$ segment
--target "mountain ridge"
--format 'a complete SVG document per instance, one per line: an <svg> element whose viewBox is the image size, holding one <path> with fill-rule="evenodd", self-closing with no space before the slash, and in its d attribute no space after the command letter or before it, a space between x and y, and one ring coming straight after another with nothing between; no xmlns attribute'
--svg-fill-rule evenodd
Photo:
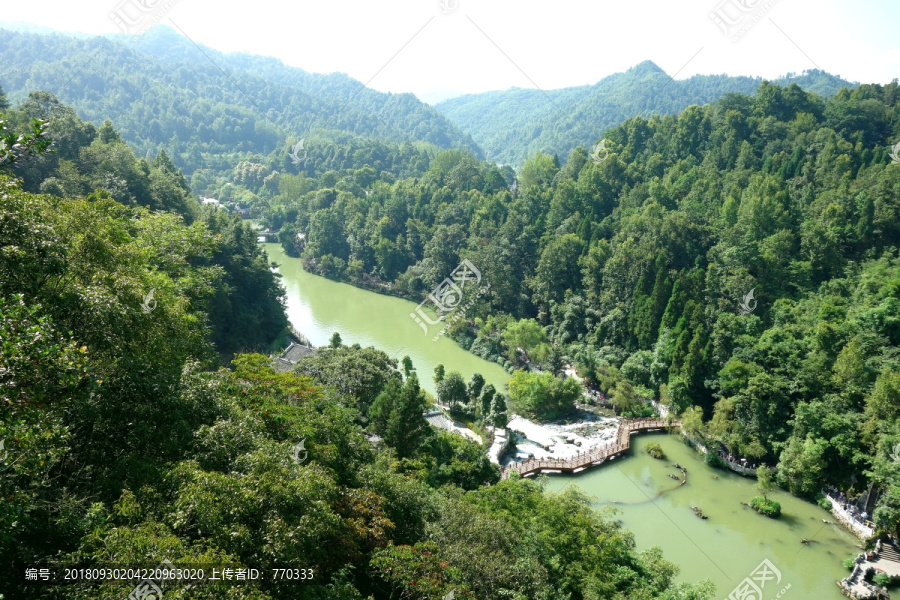
<svg viewBox="0 0 900 600"><path fill-rule="evenodd" d="M254 155L265 156L286 146L288 140L342 132L394 142L424 142L440 148L464 148L481 158L480 148L436 109L418 100L412 93L395 94L373 91L345 74L320 75L285 65L280 59L239 53L227 54L202 46L200 53L193 43L166 26L156 26L135 42L120 34L82 38L62 33L36 34L0 29L0 81L12 101L24 101L29 91L44 90L57 94L62 102L74 106L82 117L99 125L107 117L141 156L153 156L164 147L177 165L189 174L200 167L222 168L223 163Z"/></svg>
<svg viewBox="0 0 900 600"><path fill-rule="evenodd" d="M622 72L611 74L594 84L549 90L514 88L460 96L439 103L434 106L462 130L470 135L489 157L504 163L519 167L527 157L539 151L565 157L570 150L578 146L588 147L599 139L603 131L635 116L676 114L691 104L703 104L713 101L727 93L753 94L765 78L759 77L719 75L696 75L683 80L675 80L651 60L646 60ZM833 95L842 87L854 87L858 85L822 71L814 70L796 74L791 73L770 81L784 86L796 82L804 89L825 96Z"/></svg>

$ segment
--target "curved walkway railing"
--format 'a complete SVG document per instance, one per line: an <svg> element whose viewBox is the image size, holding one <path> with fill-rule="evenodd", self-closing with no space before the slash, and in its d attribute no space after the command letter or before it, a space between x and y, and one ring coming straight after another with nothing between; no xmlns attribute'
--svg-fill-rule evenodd
<svg viewBox="0 0 900 600"><path fill-rule="evenodd" d="M611 444L580 453L567 459L531 459L521 462L511 463L503 468L501 474L501 479L507 479L512 471L517 471L521 477L546 470L568 472L579 471L618 455L625 453L630 449L630 441L631 433L656 429L662 429L670 427L680 427L679 420L668 423L663 419L640 419L622 420L618 427L615 439Z"/></svg>
<svg viewBox="0 0 900 600"><path fill-rule="evenodd" d="M843 503L837 498L826 492L825 495L832 503L832 507L831 512L844 526L848 528L858 537L865 540L875 536L875 524L870 520L862 518L843 508Z"/></svg>

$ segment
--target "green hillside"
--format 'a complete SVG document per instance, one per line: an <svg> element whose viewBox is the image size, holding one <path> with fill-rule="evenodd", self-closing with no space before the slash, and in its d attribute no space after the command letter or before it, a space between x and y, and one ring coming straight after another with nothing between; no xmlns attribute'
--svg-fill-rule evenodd
<svg viewBox="0 0 900 600"><path fill-rule="evenodd" d="M286 168L291 164L288 154L289 144L305 138L310 159L301 166L312 174L323 157L317 154L317 140L330 139L341 133L377 138L383 142L424 142L441 148L460 147L481 154L476 145L436 110L410 94L389 94L376 92L344 74L318 75L287 66L275 59L238 54L226 54L204 47L202 53L194 44L167 27L157 26L134 43L122 36L94 37L24 33L0 29L0 81L13 103L24 100L29 92L42 89L57 95L61 102L74 106L81 117L98 125L108 117L139 156L154 156L163 148L188 175L205 166L220 174L248 156L279 152Z"/></svg>
<svg viewBox="0 0 900 600"><path fill-rule="evenodd" d="M811 499L825 486L861 490L871 483L883 491L873 519L886 532L900 527L900 490L888 451L900 444L900 201L900 167L891 150L899 136L900 88L897 83L843 89L826 100L793 84L786 87L765 83L752 96L732 93L704 106L691 106L676 116L634 117L607 132L607 159L595 164L582 146L572 151L563 166L546 153L531 155L518 174L518 187L508 189L496 167L457 150L439 153L423 177L354 187L360 173L309 183L307 193L275 196L265 221L282 227L285 250L300 253L307 269L334 278L416 299L434 295L457 264L467 259L490 285L489 293L476 295L471 287L452 301L466 309L445 314L447 334L473 353L510 370L509 407L516 413L550 417L575 407L561 380L540 381L532 372L559 373L570 363L624 415L643 411L645 399L655 398L680 416L686 430L753 462L777 465L780 486ZM296 189L289 175L282 188ZM294 233L306 233L303 245Z"/></svg>
<svg viewBox="0 0 900 600"><path fill-rule="evenodd" d="M651 61L645 61L623 73L612 74L593 85L546 91L516 88L458 97L436 104L437 108L464 131L470 134L492 160L519 167L529 155L539 152L566 156L570 150L580 145L588 147L596 143L604 131L621 123L630 117L675 114L690 105L711 102L728 93L753 94L764 79L756 77L735 77L724 75L697 75L684 80L674 80ZM792 74L772 82L785 85L795 82L806 90L825 97L833 95L842 87L855 85L822 71L810 71L799 75Z"/></svg>

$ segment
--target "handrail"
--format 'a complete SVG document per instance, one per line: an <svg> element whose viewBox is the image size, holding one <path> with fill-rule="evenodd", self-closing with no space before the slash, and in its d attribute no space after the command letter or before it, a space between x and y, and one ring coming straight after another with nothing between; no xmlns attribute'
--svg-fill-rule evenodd
<svg viewBox="0 0 900 600"><path fill-rule="evenodd" d="M602 448L597 448L585 453L580 452L574 456L566 459L532 459L519 463L512 463L504 467L501 474L501 479L507 479L512 471L517 471L521 477L546 469L553 470L571 471L588 467L629 450L631 433L652 429L657 429L671 427L680 427L680 422L676 421L669 423L661 419L645 419L624 419L619 423L613 445Z"/></svg>

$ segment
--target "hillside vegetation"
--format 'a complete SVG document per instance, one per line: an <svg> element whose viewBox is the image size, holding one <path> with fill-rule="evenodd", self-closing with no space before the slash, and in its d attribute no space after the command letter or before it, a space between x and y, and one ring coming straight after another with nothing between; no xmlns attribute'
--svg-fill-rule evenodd
<svg viewBox="0 0 900 600"><path fill-rule="evenodd" d="M326 141L345 132L361 138L377 138L381 143L417 142L442 148L459 147L480 154L479 148L440 113L409 94L382 94L343 74L311 74L271 58L219 52L203 46L202 50L166 26L156 26L134 43L124 36L82 37L0 31L0 81L13 101L20 101L33 90L46 90L57 94L60 100L76 108L80 117L98 125L108 118L140 157L153 156L165 148L175 164L190 177L199 169L208 169L214 178L249 156L266 156L278 150L281 172L299 172L287 154L302 137L311 159L302 166L309 175L317 172L318 161L325 162L330 154Z"/></svg>
<svg viewBox="0 0 900 600"><path fill-rule="evenodd" d="M317 600L470 598L708 600L712 585L675 583L677 568L654 549L638 552L632 535L576 492L546 494L539 482L514 479L503 482L480 445L430 427L421 417L427 398L410 363L400 373L396 362L378 349L340 346L321 351L303 372L275 373L264 355L244 352L278 333L278 324L264 319L281 294L248 229L225 211L201 207L186 191L185 179L162 152L151 161L137 158L110 122L95 128L47 93L37 93L13 111L0 91L0 119L14 139L30 130L20 147L4 147L0 173L0 465L0 598L87 600L128 597L137 583L96 582L51 587L23 581L25 567L154 567L167 560L179 567L305 569L305 583L206 583L187 589L165 585L165 597L255 600ZM365 413L385 441L376 448L364 434ZM236 352L226 369L219 364L223 347ZM40 142L44 128L55 142L51 149ZM47 120L29 128L31 114Z"/></svg>
<svg viewBox="0 0 900 600"><path fill-rule="evenodd" d="M563 166L548 154L534 154L523 164L516 187L495 167L459 150L439 153L423 176L395 181L378 180L363 166L302 183L284 175L266 216L272 226L282 226L284 248L301 255L307 267L322 274L422 301L465 259L475 266L491 291L479 297L466 296L459 304L474 303L448 330L463 347L510 368L535 368L558 372L567 361L625 412L643 398L657 398L680 414L691 435L706 435L754 462L779 463L778 480L795 493L813 497L825 483L859 491L873 481L882 492L875 521L894 532L900 523L900 468L889 455L900 439L900 256L900 159L891 159L891 147L900 137L900 86L895 82L841 90L826 100L795 85L761 84L755 95L729 94L705 106L690 106L676 116L634 117L606 132L608 153L592 160L584 147L574 149ZM557 403L537 406L529 400L521 404L534 414L557 415Z"/></svg>
<svg viewBox="0 0 900 600"><path fill-rule="evenodd" d="M606 129L616 126L631 117L676 114L693 104L701 105L715 100L728 93L752 94L762 82L762 78L720 75L698 75L676 81L651 61L646 61L622 73L613 74L592 85L552 90L514 89L467 95L440 102L434 106L455 124L473 137L489 158L500 163L521 167L528 157L538 152L565 157L576 146L590 147L598 142ZM851 83L817 69L798 75L790 75L771 81L784 86L795 82L805 90L827 98Z"/></svg>

